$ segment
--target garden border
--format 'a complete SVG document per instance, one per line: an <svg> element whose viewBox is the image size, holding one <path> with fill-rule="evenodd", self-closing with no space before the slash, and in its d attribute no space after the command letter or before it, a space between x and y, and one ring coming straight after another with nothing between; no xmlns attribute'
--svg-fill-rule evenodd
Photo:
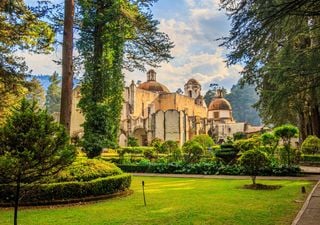
<svg viewBox="0 0 320 225"><path fill-rule="evenodd" d="M134 191L130 189L127 189L127 190L105 195L93 196L80 198L70 199L59 200L49 201L28 202L25 202L19 203L19 206L46 206L61 205L65 205L78 203L85 202L91 202L104 200L112 198L121 197L125 197L130 195L134 193ZM0 203L0 208L4 208L13 207L13 203Z"/></svg>

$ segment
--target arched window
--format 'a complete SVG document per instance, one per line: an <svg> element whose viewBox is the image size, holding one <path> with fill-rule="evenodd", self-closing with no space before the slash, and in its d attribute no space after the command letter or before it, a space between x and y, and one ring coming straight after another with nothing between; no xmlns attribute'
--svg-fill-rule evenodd
<svg viewBox="0 0 320 225"><path fill-rule="evenodd" d="M189 93L189 97L192 97L192 91L190 89Z"/></svg>

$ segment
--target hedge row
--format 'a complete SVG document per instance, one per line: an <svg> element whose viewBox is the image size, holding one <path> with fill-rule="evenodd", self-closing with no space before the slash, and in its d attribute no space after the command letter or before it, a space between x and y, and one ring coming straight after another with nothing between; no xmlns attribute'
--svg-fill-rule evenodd
<svg viewBox="0 0 320 225"><path fill-rule="evenodd" d="M157 173L180 174L194 174L217 175L245 175L244 170L241 166L236 164L232 165L226 165L219 163L201 163L191 164L169 163L165 164L161 163L151 163L146 165L132 164L123 165L119 164L117 166L126 172L151 173ZM300 174L300 170L299 166L290 166L290 167L282 165L271 165L271 166L264 168L259 171L259 175L264 176L297 176Z"/></svg>
<svg viewBox="0 0 320 225"><path fill-rule="evenodd" d="M302 155L301 157L301 161L307 163L320 163L320 155Z"/></svg>
<svg viewBox="0 0 320 225"><path fill-rule="evenodd" d="M104 178L100 178L93 180L85 182L66 182L46 184L36 185L26 185L22 186L22 197L20 202L53 202L56 200L79 199L81 198L95 196L111 194L129 189L131 182L131 175L127 174L123 174ZM5 203L11 202L15 194L15 186L1 185L0 188L0 202Z"/></svg>

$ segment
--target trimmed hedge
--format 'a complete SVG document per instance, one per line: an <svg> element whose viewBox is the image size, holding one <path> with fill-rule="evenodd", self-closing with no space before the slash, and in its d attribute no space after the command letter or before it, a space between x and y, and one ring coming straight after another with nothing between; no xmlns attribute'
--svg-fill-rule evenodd
<svg viewBox="0 0 320 225"><path fill-rule="evenodd" d="M218 162L214 163L201 162L193 164L173 163L152 163L143 165L135 164L130 164L124 165L118 164L117 166L126 172L151 173L157 173L180 174L194 174L217 175L245 175L244 168L237 164L230 165L226 165L222 163ZM291 166L289 167L282 165L273 164L268 167L260 170L259 171L258 175L265 176L297 176L300 174L300 170L299 166Z"/></svg>
<svg viewBox="0 0 320 225"><path fill-rule="evenodd" d="M320 164L320 155L307 155L303 154L302 156L301 154L301 163L311 163Z"/></svg>
<svg viewBox="0 0 320 225"><path fill-rule="evenodd" d="M57 200L78 199L88 197L111 194L129 189L131 182L131 175L127 174L123 174L104 178L100 178L93 180L85 182L76 182L78 181L44 184L36 185L26 185L22 186L22 196L20 202L45 202L49 203ZM11 202L15 194L15 187L10 185L0 185L0 202L5 203Z"/></svg>
<svg viewBox="0 0 320 225"><path fill-rule="evenodd" d="M56 176L52 178L48 178L49 183L61 182L78 181L88 181L93 180L99 178L111 176L118 175L122 174L122 171L115 164L101 160L95 159L79 158L69 166L63 170L59 172Z"/></svg>
<svg viewBox="0 0 320 225"><path fill-rule="evenodd" d="M126 154L124 153L133 154L142 154L146 151L154 151L154 147L138 146L136 147L123 147L119 149L117 149L117 154L118 152L119 156Z"/></svg>

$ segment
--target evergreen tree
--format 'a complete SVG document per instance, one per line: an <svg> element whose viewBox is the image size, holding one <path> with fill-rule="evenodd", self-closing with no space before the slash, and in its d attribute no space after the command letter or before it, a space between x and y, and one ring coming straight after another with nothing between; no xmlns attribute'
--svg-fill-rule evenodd
<svg viewBox="0 0 320 225"><path fill-rule="evenodd" d="M242 83L256 84L260 100L256 103L264 123L275 124L291 123L299 126L302 140L308 135L320 136L320 112L319 107L320 67L319 63L320 57L320 15L319 10L320 2L315 0L307 1L298 0L294 1L286 0L274 1L252 0L246 1L222 0L222 7L227 10L232 22L232 26L229 36L223 39L223 45L231 49L228 59L228 64L243 63L244 67L242 74Z"/></svg>
<svg viewBox="0 0 320 225"><path fill-rule="evenodd" d="M50 78L50 85L48 86L46 98L46 107L49 113L60 112L61 94L61 89L60 85L61 81L57 72L54 72L52 76Z"/></svg>
<svg viewBox="0 0 320 225"><path fill-rule="evenodd" d="M46 99L45 92L45 91L40 82L37 78L33 77L31 81L30 80L29 91L27 95L27 99L29 99L33 101L37 102L40 108L44 108Z"/></svg>
<svg viewBox="0 0 320 225"><path fill-rule="evenodd" d="M7 120L5 124L0 130L0 184L14 184L16 189L14 200L14 224L17 225L17 217L20 194L21 189L24 184L32 184L39 181L45 177L55 174L74 160L75 156L75 149L69 143L69 139L63 127L54 121L53 117L48 115L46 111L38 109L35 102L31 103L24 99L19 107L15 109L11 117Z"/></svg>
<svg viewBox="0 0 320 225"><path fill-rule="evenodd" d="M1 0L0 3L0 125L2 124L6 117L10 115L12 106L17 106L25 94L27 94L28 84L25 79L28 69L22 57L19 57L14 53L18 50L23 50L34 53L48 53L52 50L51 45L54 40L54 33L51 27L45 22L40 19L40 11L33 10L26 5L23 0Z"/></svg>

